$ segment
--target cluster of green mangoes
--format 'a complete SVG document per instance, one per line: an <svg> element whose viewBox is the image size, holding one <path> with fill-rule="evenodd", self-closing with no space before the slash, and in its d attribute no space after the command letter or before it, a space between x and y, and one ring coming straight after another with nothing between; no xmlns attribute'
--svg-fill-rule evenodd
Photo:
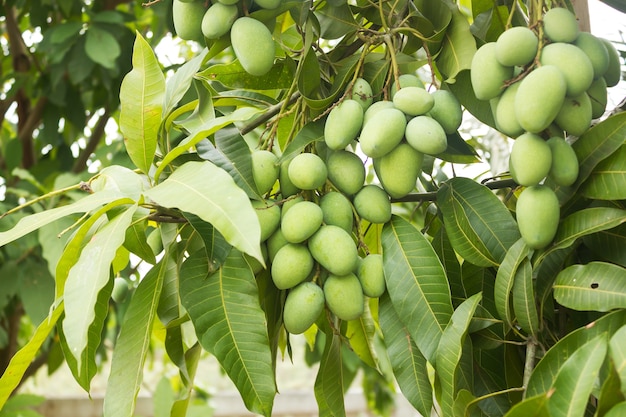
<svg viewBox="0 0 626 417"><path fill-rule="evenodd" d="M261 76L267 73L273 66L275 55L275 45L270 28L264 23L242 13L244 6L247 11L252 7L257 7L265 9L274 9L280 6L282 0L256 0L252 1L236 0L214 0L210 2L203 0L173 0L173 22L176 33L181 39L197 41L201 43L227 37L235 55L238 59L245 71L254 76Z"/></svg>

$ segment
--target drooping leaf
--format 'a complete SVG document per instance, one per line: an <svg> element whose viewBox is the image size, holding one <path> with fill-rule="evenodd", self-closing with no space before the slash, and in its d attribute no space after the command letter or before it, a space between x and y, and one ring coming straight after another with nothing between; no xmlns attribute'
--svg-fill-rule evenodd
<svg viewBox="0 0 626 417"><path fill-rule="evenodd" d="M518 325L527 333L534 336L539 332L539 322L534 290L533 277L533 272L530 260L528 258L524 258L518 267L516 271L512 290L513 308Z"/></svg>
<svg viewBox="0 0 626 417"><path fill-rule="evenodd" d="M589 177L582 186L581 191L582 195L590 199L609 200L619 200L626 199L626 146L622 145L617 151L602 161L594 168Z"/></svg>
<svg viewBox="0 0 626 417"><path fill-rule="evenodd" d="M156 264L156 258L154 253L147 241L147 235L146 233L148 220L144 220L133 222L129 228L127 229L125 238L124 245L129 251L138 256L144 261L152 265Z"/></svg>
<svg viewBox="0 0 626 417"><path fill-rule="evenodd" d="M612 264L601 262L591 262L584 265L573 265L566 268L559 273L554 284L554 297L558 303L571 309L585 311L589 310L605 312L617 308L626 308L626 268Z"/></svg>
<svg viewBox="0 0 626 417"><path fill-rule="evenodd" d="M494 296L496 308L500 317L509 327L513 326L514 319L511 302L511 294L520 265L527 259L529 249L521 237L509 250L497 271L494 289Z"/></svg>
<svg viewBox="0 0 626 417"><path fill-rule="evenodd" d="M548 401L548 409L552 417L580 417L584 416L588 400L607 352L607 339L606 334L600 334L577 349L563 364L557 374L552 387L553 392Z"/></svg>
<svg viewBox="0 0 626 417"><path fill-rule="evenodd" d="M431 244L439 257L445 270L448 279L453 300L463 300L467 298L467 294L465 288L461 271L461 266L458 258L452 247L444 227L441 227L434 237Z"/></svg>
<svg viewBox="0 0 626 417"><path fill-rule="evenodd" d="M452 13L450 23L446 30L441 52L437 57L436 61L437 67L446 78L444 82L451 83L455 83L457 74L461 71L470 68L471 61L477 49L475 40L471 33L469 24L466 17L464 17L458 7L449 5Z"/></svg>
<svg viewBox="0 0 626 417"><path fill-rule="evenodd" d="M444 270L434 250L426 238L411 224L399 217L393 216L391 221L384 226L382 236L384 267L387 289L394 308L403 323L422 353L430 362L434 363L438 343L445 327L448 323L453 312L449 287Z"/></svg>
<svg viewBox="0 0 626 417"><path fill-rule="evenodd" d="M231 250L232 246L228 244L224 237L217 231L213 225L204 221L194 214L188 213L184 213L185 218L189 221L190 224L198 234L204 243L204 246L207 258L209 261L209 273L215 272L223 264Z"/></svg>
<svg viewBox="0 0 626 417"><path fill-rule="evenodd" d="M433 405L432 388L429 380L426 360L419 350L394 309L389 297L386 292L380 299L379 306L379 322L384 338L386 348L395 378L404 397L423 415L430 415Z"/></svg>
<svg viewBox="0 0 626 417"><path fill-rule="evenodd" d="M212 275L207 276L208 266L204 251L195 252L182 265L180 278L181 301L191 318L199 340L203 347L215 356L236 386L249 410L266 416L271 415L273 400L276 390L272 360L264 313L259 304L258 289L252 272L240 252L233 250L222 267Z"/></svg>
<svg viewBox="0 0 626 417"><path fill-rule="evenodd" d="M166 115L171 112L183 97L191 85L192 81L198 72L208 52L208 48L204 48L202 51L179 67L173 75L167 80L165 88L163 108L163 114Z"/></svg>
<svg viewBox="0 0 626 417"><path fill-rule="evenodd" d="M232 89L267 90L272 90L285 89L289 88L293 79L295 69L292 61L286 60L274 66L264 76L253 76L246 72L239 61L237 60L223 65L222 63L213 65L198 73L197 78L212 82L217 81Z"/></svg>
<svg viewBox="0 0 626 417"><path fill-rule="evenodd" d="M182 316L183 310L180 306L179 295L179 255L177 245L171 245L168 251L164 252L164 256L160 261L166 265L162 266L163 281L157 309L157 315L162 324L167 327Z"/></svg>
<svg viewBox="0 0 626 417"><path fill-rule="evenodd" d="M626 224L622 224L619 226L589 235L583 236L583 241L586 247L590 248L592 252L601 259L626 267L626 253L623 249L626 245Z"/></svg>
<svg viewBox="0 0 626 417"><path fill-rule="evenodd" d="M169 208L177 208L185 212L191 213L214 226L231 245L252 256L264 264L263 258L260 247L260 227L258 218L246 193L237 186L231 176L223 170L208 162L190 161L181 166L169 177L161 183L146 192L146 196L162 206Z"/></svg>
<svg viewBox="0 0 626 417"><path fill-rule="evenodd" d="M439 401L443 415L453 415L454 402L458 391L457 383L459 364L463 351L463 346L467 331L477 306L483 296L479 293L470 297L460 305L454 312L447 327L445 329L442 335L437 348L435 367L437 375L441 388L440 400Z"/></svg>
<svg viewBox="0 0 626 417"><path fill-rule="evenodd" d="M324 140L324 121L320 120L306 124L296 135L292 141L287 146L279 159L280 164L281 163L288 160L301 153L306 146L314 142Z"/></svg>
<svg viewBox="0 0 626 417"><path fill-rule="evenodd" d="M604 416L605 417L619 417L623 416L626 412L626 401L617 404L607 412Z"/></svg>
<svg viewBox="0 0 626 417"><path fill-rule="evenodd" d="M314 389L315 395L319 410L319 417L346 417L344 401L344 385L342 372L343 368L341 349L341 340L339 335L333 333L332 335L327 335L324 351L320 360L320 365L315 382Z"/></svg>
<svg viewBox="0 0 626 417"><path fill-rule="evenodd" d="M93 235L82 251L79 259L71 268L65 284L64 298L66 315L63 321L63 329L69 350L78 362L82 362L84 350L90 348L89 330L98 314L98 309L108 309L108 303L98 304L100 292L110 280L110 272L111 264L119 247L123 244L126 231L130 224L137 206L135 204L119 214Z"/></svg>
<svg viewBox="0 0 626 417"><path fill-rule="evenodd" d="M216 118L215 104L213 99L214 89L203 80L199 80L194 78L192 82L197 98L197 99L178 108L170 114L166 122L165 128L169 128L171 123L179 129L186 132L193 132L202 129ZM182 120L177 119L181 112L186 112L190 106L194 108L188 116Z"/></svg>
<svg viewBox="0 0 626 417"><path fill-rule="evenodd" d="M505 417L550 417L550 415L547 407L548 397L545 393L540 395L529 397L518 403L509 410L505 415Z"/></svg>
<svg viewBox="0 0 626 417"><path fill-rule="evenodd" d="M338 39L352 32L359 30L359 26L355 20L349 5L345 3L336 6L327 3L326 7L320 8L316 15L320 23L321 37L325 39Z"/></svg>
<svg viewBox="0 0 626 417"><path fill-rule="evenodd" d="M626 396L626 325L620 328L619 330L614 333L609 342L610 356L613 362L613 365L621 383L621 391L622 395Z"/></svg>
<svg viewBox="0 0 626 417"><path fill-rule="evenodd" d="M128 154L135 165L145 173L148 174L156 151L158 130L162 120L163 101L165 92L165 78L152 48L146 40L137 31L133 54L133 69L124 77L120 90L120 129L123 134Z"/></svg>
<svg viewBox="0 0 626 417"><path fill-rule="evenodd" d="M363 362L374 369L378 368L378 361L373 344L373 338L376 332L375 325L370 309L366 305L366 310L359 318L348 322L345 336L347 337L350 343L350 347Z"/></svg>
<svg viewBox="0 0 626 417"><path fill-rule="evenodd" d="M137 396L142 383L144 363L150 348L153 324L156 318L158 302L167 265L166 262L160 262L148 272L139 284L132 297L124 318L111 360L111 369L108 381L104 400L103 417L132 417Z"/></svg>
<svg viewBox="0 0 626 417"><path fill-rule="evenodd" d="M599 393L597 396L597 415L601 415L603 416L618 403L626 401L626 397L621 388L623 384L622 384L620 375L616 371L614 363L609 366L608 374L602 378L603 382ZM611 350L613 347L610 343L609 348L609 354L612 354ZM622 344L616 348L619 350L623 349Z"/></svg>

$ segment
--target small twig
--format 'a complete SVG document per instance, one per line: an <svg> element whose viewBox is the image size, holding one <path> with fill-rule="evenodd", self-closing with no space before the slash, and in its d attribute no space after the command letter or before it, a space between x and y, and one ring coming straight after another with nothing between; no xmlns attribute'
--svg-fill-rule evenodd
<svg viewBox="0 0 626 417"><path fill-rule="evenodd" d="M239 132L243 135L249 133L259 126L268 121L273 117L280 112L283 106L293 104L300 96L300 92L295 92L286 100L284 100L268 108L267 111L241 128Z"/></svg>

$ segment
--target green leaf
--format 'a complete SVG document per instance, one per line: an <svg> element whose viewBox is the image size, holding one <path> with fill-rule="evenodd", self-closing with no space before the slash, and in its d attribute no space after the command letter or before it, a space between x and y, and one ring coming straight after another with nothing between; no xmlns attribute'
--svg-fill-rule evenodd
<svg viewBox="0 0 626 417"><path fill-rule="evenodd" d="M429 416L433 406L432 388L429 380L426 360L415 344L408 331L398 316L387 293L380 298L379 305L379 323L382 331L387 352L396 380L403 395L421 415Z"/></svg>
<svg viewBox="0 0 626 417"><path fill-rule="evenodd" d="M138 173L128 168L117 165L113 165L105 167L91 180L89 184L94 191L99 192L107 190L116 191L122 196L127 197L135 201L139 201L144 190L145 186L145 179Z"/></svg>
<svg viewBox="0 0 626 417"><path fill-rule="evenodd" d="M527 398L513 406L505 415L505 417L550 417L550 415L547 407L548 399L548 394L541 394L539 395Z"/></svg>
<svg viewBox="0 0 626 417"><path fill-rule="evenodd" d="M387 289L394 308L406 328L424 356L433 364L439 340L453 313L449 287L444 270L434 250L426 238L411 224L399 217L393 216L391 221L384 226L382 236L384 267Z"/></svg>
<svg viewBox="0 0 626 417"><path fill-rule="evenodd" d="M284 60L279 64L273 66L268 73L262 76L252 76L245 71L239 61L237 60L227 64L215 64L205 69L197 74L197 78L212 82L218 81L230 89L265 90L271 90L288 89L291 85L294 75L295 69L292 61L288 60Z"/></svg>
<svg viewBox="0 0 626 417"><path fill-rule="evenodd" d="M446 31L441 51L436 60L437 67L446 79L445 83L454 83L459 72L470 68L471 63L473 56L477 49L475 40L470 30L470 26L466 18L456 5L449 5L452 12L452 18Z"/></svg>
<svg viewBox="0 0 626 417"><path fill-rule="evenodd" d="M462 70L457 75L455 83L447 85L459 100L463 107L481 122L487 125L495 128L495 123L493 113L489 101L476 99L470 79L470 70Z"/></svg>
<svg viewBox="0 0 626 417"><path fill-rule="evenodd" d="M604 416L612 408L620 402L626 401L626 397L621 389L622 384L620 374L619 376L613 362L609 367L608 374L603 378L603 382L599 393L596 397L598 398L597 403L597 408L596 413L600 416ZM609 354L611 354L611 349L614 349L610 343L609 348ZM618 350L623 350L622 345L617 347Z"/></svg>
<svg viewBox="0 0 626 417"><path fill-rule="evenodd" d="M607 412L604 416L605 417L621 417L625 415L626 413L626 401L620 403L616 405Z"/></svg>
<svg viewBox="0 0 626 417"><path fill-rule="evenodd" d="M570 356L580 347L597 336L605 332L609 337L622 327L626 321L626 310L618 310L607 314L601 318L569 333L548 350L537 364L530 377L527 388L526 395L528 397L534 396L548 392L552 386L561 367Z"/></svg>
<svg viewBox="0 0 626 417"><path fill-rule="evenodd" d="M560 304L571 309L583 311L591 310L604 312L617 308L626 308L626 268L603 262L591 262L584 265L572 265L563 270L558 274L554 287L554 298Z"/></svg>
<svg viewBox="0 0 626 417"><path fill-rule="evenodd" d="M343 377L342 373L343 367L341 349L341 337L333 332L331 335L327 335L324 351L320 360L320 364L314 386L315 397L319 408L319 417L345 417Z"/></svg>
<svg viewBox="0 0 626 417"><path fill-rule="evenodd" d="M258 218L246 193L237 186L229 174L209 162L190 161L182 165L169 177L161 183L146 192L146 196L162 206L169 208L177 208L185 212L191 213L214 226L224 237L226 241L238 249L252 256L264 265L260 247L260 227Z"/></svg>
<svg viewBox="0 0 626 417"><path fill-rule="evenodd" d="M609 342L610 356L613 362L613 365L621 383L621 387L622 395L626 396L626 325L623 326L611 337Z"/></svg>
<svg viewBox="0 0 626 417"><path fill-rule="evenodd" d="M209 261L209 273L212 273L216 271L220 268L228 256L232 247L227 242L223 236L217 231L213 225L204 221L197 216L190 213L184 213L185 218L189 221L190 224L198 234L204 243L204 246L207 258Z"/></svg>
<svg viewBox="0 0 626 417"><path fill-rule="evenodd" d="M512 292L513 300L513 308L517 322L524 331L531 335L536 336L539 330L539 321L535 297L533 282L533 272L530 259L524 258L516 270Z"/></svg>
<svg viewBox="0 0 626 417"><path fill-rule="evenodd" d="M0 379L0 410L2 409L13 392L19 385L25 373L40 350L43 343L47 340L48 336L54 328L57 322L64 310L62 302L54 306L50 312L49 316L39 325L30 339L11 359Z"/></svg>
<svg viewBox="0 0 626 417"><path fill-rule="evenodd" d="M351 348L362 361L369 366L375 369L378 369L378 360L375 353L373 343L372 342L376 332L376 326L370 310L366 305L366 311L357 319L348 321L345 335L349 342Z"/></svg>
<svg viewBox="0 0 626 417"><path fill-rule="evenodd" d="M324 140L324 120L319 120L317 121L311 122L304 125L291 142L287 145L279 159L279 163L286 162L302 152L306 146L314 142Z"/></svg>
<svg viewBox="0 0 626 417"><path fill-rule="evenodd" d="M110 280L110 268L118 248L123 244L126 230L129 226L137 206L131 206L106 224L101 230L97 231L84 248L77 262L70 270L65 285L64 297L66 317L63 321L63 329L70 352L79 363L82 361L83 354L86 349L90 349L89 330L97 315L97 309L108 309L108 302L98 306L98 294Z"/></svg>
<svg viewBox="0 0 626 417"><path fill-rule="evenodd" d="M208 48L204 48L201 52L180 66L172 76L167 79L165 88L163 110L163 114L167 115L172 111L184 96L190 87L194 77L199 76L198 72L208 52Z"/></svg>
<svg viewBox="0 0 626 417"><path fill-rule="evenodd" d="M276 390L272 360L264 313L259 304L258 289L252 272L240 252L233 250L222 267L214 274L207 276L208 266L204 251L195 252L183 264L180 274L181 301L191 318L199 340L203 347L215 356L237 387L246 406L250 411L267 416L271 415L273 400Z"/></svg>
<svg viewBox="0 0 626 417"><path fill-rule="evenodd" d="M164 257L161 262L165 263L163 274L163 282L157 310L157 315L159 319L164 326L170 326L171 323L180 318L183 309L180 307L179 294L179 255L176 246L172 245L167 253L168 257Z"/></svg>
<svg viewBox="0 0 626 417"><path fill-rule="evenodd" d="M509 250L497 271L494 287L494 296L496 309L500 317L509 327L513 327L513 321L512 308L510 300L511 294L520 265L527 259L529 253L529 249L521 237Z"/></svg>
<svg viewBox="0 0 626 417"><path fill-rule="evenodd" d="M454 404L457 393L457 380L460 360L463 353L463 346L471 320L478 305L482 297L481 292L470 297L457 307L442 335L436 353L436 360L435 364L436 374L441 385L440 401L439 401L443 415L453 415Z"/></svg>
<svg viewBox="0 0 626 417"><path fill-rule="evenodd" d="M338 6L331 5L327 3L325 7L320 8L315 14L319 21L320 25L321 37L325 39L337 39L360 29L348 4L344 3Z"/></svg>
<svg viewBox="0 0 626 417"><path fill-rule="evenodd" d="M614 153L602 161L596 166L587 180L581 187L581 192L586 198L604 200L619 200L626 199L626 146L623 145Z"/></svg>
<svg viewBox="0 0 626 417"><path fill-rule="evenodd" d="M516 223L509 211L499 198L488 188L468 178L456 177L443 184L437 193L438 206L443 215L445 227L451 242L455 250L460 256L478 266L498 266L505 256L508 250L520 237Z"/></svg>
<svg viewBox="0 0 626 417"><path fill-rule="evenodd" d="M548 401L548 408L551 417L584 417L586 407L597 377L607 352L607 339L606 334L600 334L579 348L564 362L557 375L552 387L553 392Z"/></svg>
<svg viewBox="0 0 626 417"><path fill-rule="evenodd" d="M620 265L626 267L626 251L624 251L624 247L626 247L626 224L621 224L621 225L612 229L602 231L589 235L584 236L583 239L584 244L601 259L615 263Z"/></svg>
<svg viewBox="0 0 626 417"><path fill-rule="evenodd" d="M107 30L95 24L93 24L87 29L85 47L86 54L95 62L109 69L116 69L116 61L121 53L121 49L115 37Z"/></svg>
<svg viewBox="0 0 626 417"><path fill-rule="evenodd" d="M453 300L463 300L467 298L467 295L461 271L461 266L458 258L452 247L444 227L441 227L433 237L431 244L441 261L446 273L450 287L451 293Z"/></svg>
<svg viewBox="0 0 626 417"><path fill-rule="evenodd" d="M152 265L156 264L156 258L152 248L148 245L146 232L147 230L148 220L145 219L141 221L134 221L128 229L127 229L125 237L124 246L131 252L136 255L144 261Z"/></svg>
<svg viewBox="0 0 626 417"><path fill-rule="evenodd" d="M116 342L111 361L111 369L107 384L104 402L104 417L129 417L133 416L136 398L142 383L144 363L151 345L152 328L157 314L157 308L163 281L167 266L167 262L160 262L152 268L140 282L132 297ZM168 249L164 258L168 259Z"/></svg>
<svg viewBox="0 0 626 417"><path fill-rule="evenodd" d="M137 31L132 60L133 68L123 79L120 89L120 114L119 119L120 129L124 137L127 152L133 163L144 173L148 175L156 151L159 128L162 120L163 104L165 92L165 77L149 43Z"/></svg>
<svg viewBox="0 0 626 417"><path fill-rule="evenodd" d="M210 85L207 85L205 81L201 80L193 79L193 84L197 99L178 108L170 114L164 126L165 129L169 129L172 124L180 130L187 132L194 132L201 129L216 118L215 104L213 95L214 91ZM182 113L186 113L191 107L193 110L187 117L182 120L176 120Z"/></svg>

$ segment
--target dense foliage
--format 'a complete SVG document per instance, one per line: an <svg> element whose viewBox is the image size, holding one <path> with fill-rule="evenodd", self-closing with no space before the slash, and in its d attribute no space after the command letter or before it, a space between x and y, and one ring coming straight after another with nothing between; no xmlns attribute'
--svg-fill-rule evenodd
<svg viewBox="0 0 626 417"><path fill-rule="evenodd" d="M303 333L319 370L314 385L320 415L345 416L343 395L360 371L371 407L386 415L396 386L421 415L551 416L618 415L626 406L626 355L625 162L626 112L606 108L606 90L620 81L622 58L612 44L580 33L566 1L456 2L449 0L203 1L173 0L133 11L150 23L150 9L171 14L177 36L203 47L173 72L162 67L147 36L125 11L75 10L90 23L67 18L74 8L54 10L68 21L55 25L42 17L42 55L57 60L49 67L52 80L39 99L43 111L53 99L55 119L41 118L31 131L3 143L3 155L20 148L21 162L5 156L7 187L21 180L36 188L7 199L0 241L3 250L2 277L24 273L24 259L38 267L50 286L33 300L26 284L10 288L0 306L35 303L39 312L27 312L36 327L22 349L13 353L0 382L0 405L4 404L25 376L34 357L57 346L79 384L89 392L113 319L115 344L104 405L104 416L131 416L155 330L163 331L166 355L180 369L181 390L171 415L184 416L192 395L200 351L215 355L251 411L269 417L276 394L275 363L290 352L294 334ZM126 145L112 144L88 177L60 173L84 171L86 158L63 158L88 124L83 115L104 107L103 121L117 108L116 83L120 83L118 124ZM512 143L510 170L484 179L455 176L456 168L490 161L474 140L459 134L464 110ZM124 61L123 40L133 39L132 64ZM151 36L158 40L164 29L153 25ZM93 107L71 106L89 97ZM26 152L26 136L37 146ZM97 42L119 45L105 51ZM569 17L546 17L556 11ZM94 71L83 69L88 59Z"/></svg>

